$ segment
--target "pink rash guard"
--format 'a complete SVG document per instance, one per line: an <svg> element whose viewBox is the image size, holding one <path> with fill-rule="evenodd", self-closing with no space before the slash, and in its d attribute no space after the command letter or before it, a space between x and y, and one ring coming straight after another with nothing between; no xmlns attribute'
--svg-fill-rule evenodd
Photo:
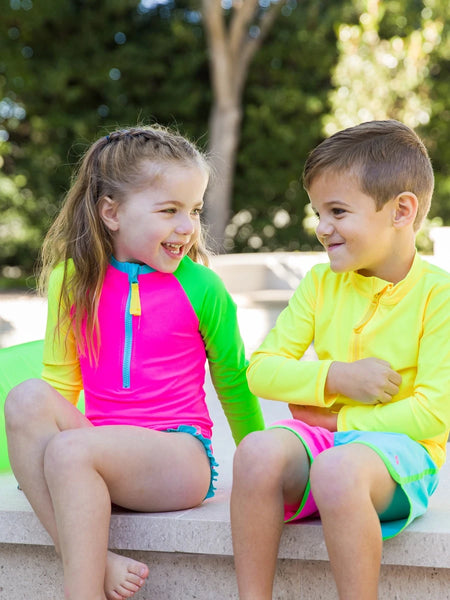
<svg viewBox="0 0 450 600"><path fill-rule="evenodd" d="M45 343L43 377L75 405L80 392L84 388L86 417L95 425L129 424L163 431L183 425L196 427L204 437L211 439L212 424L205 401L204 385L206 360L208 360L214 385L237 444L250 431L265 428L258 401L248 390L245 373L247 364L237 322L235 305L218 276L209 269L185 257L175 273L160 273L145 265L118 262L114 258L107 270L100 299L98 316L101 341L97 363L91 362L88 357L77 352L72 329L55 336L59 295L64 265L58 266L52 274L49 287L49 310Z"/></svg>

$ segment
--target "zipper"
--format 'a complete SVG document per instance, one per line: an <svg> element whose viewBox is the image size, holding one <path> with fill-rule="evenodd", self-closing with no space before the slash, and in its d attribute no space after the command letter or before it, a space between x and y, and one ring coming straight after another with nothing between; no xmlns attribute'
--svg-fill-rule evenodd
<svg viewBox="0 0 450 600"><path fill-rule="evenodd" d="M359 335L370 321L373 317L378 308L381 298L390 285L385 288L376 294L375 294L372 300L368 310L361 321L355 326L353 330L355 335L353 345L353 360L357 360L359 356L359 345L360 339Z"/></svg>
<svg viewBox="0 0 450 600"><path fill-rule="evenodd" d="M139 292L139 283L138 279L139 265L135 264L128 272L129 289L125 312L125 334L123 354L122 374L123 388L129 390L131 383L131 378L130 374L131 368L131 359L133 344L133 316L141 316L141 310Z"/></svg>
<svg viewBox="0 0 450 600"><path fill-rule="evenodd" d="M124 318L124 340L122 362L122 383L123 389L129 389L131 386L131 361L133 346L133 318L141 317L141 307L138 275L145 274L156 271L151 267L134 263L117 261L113 256L111 259L111 265L118 270L127 274L129 286Z"/></svg>

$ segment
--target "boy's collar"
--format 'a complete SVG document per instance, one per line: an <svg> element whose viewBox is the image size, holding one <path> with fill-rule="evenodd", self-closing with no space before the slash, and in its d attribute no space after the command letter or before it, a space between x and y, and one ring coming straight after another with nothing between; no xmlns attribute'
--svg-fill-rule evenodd
<svg viewBox="0 0 450 600"><path fill-rule="evenodd" d="M365 295L372 297L378 294L382 293L384 302L390 302L395 303L402 297L407 294L410 289L415 286L422 274L422 260L416 251L412 265L406 277L394 285L393 283L376 277L369 277L361 275L356 272L350 272L349 274L352 285Z"/></svg>

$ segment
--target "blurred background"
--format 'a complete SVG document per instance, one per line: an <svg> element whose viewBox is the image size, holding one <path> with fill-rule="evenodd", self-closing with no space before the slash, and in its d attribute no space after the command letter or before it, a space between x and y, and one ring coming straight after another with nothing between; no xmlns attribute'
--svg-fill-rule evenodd
<svg viewBox="0 0 450 600"><path fill-rule="evenodd" d="M205 219L217 253L241 253L318 250L308 200L299 180L306 154L325 137L339 129L371 119L397 118L417 130L429 148L437 177L433 208L418 241L423 252L432 252L429 228L450 224L450 44L449 26L450 6L447 0L218 0L64 0L1 0L0 52L0 288L34 288L33 275L42 238L60 206L76 163L92 141L113 128L158 122L178 129L210 153L217 176L209 186Z"/></svg>

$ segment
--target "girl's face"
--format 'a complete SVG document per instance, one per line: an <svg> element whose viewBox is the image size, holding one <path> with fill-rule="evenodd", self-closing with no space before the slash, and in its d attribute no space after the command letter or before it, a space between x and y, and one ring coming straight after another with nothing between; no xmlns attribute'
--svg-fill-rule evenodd
<svg viewBox="0 0 450 600"><path fill-rule="evenodd" d="M200 216L203 206L203 198L208 181L208 174L198 165L178 163L164 165L159 174L155 177L153 164L143 163L144 174L148 170L150 184L128 194L122 201L117 202L107 197L102 200L100 207L100 216L112 233L114 256L120 262L134 262L148 265L158 271L171 273L176 270L181 260L189 251L200 235Z"/></svg>

